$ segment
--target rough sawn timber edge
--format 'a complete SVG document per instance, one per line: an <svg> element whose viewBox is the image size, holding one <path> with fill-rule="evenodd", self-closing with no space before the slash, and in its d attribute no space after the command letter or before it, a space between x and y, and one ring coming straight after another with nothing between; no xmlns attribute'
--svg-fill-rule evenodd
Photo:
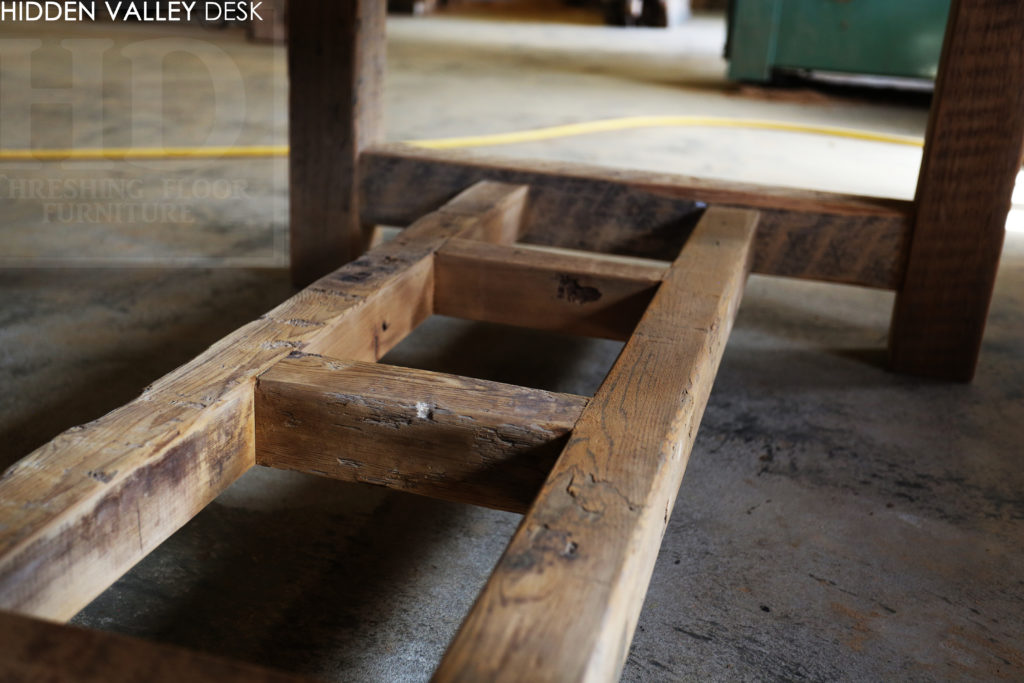
<svg viewBox="0 0 1024 683"><path fill-rule="evenodd" d="M464 236L501 240L515 239L526 197L525 188L486 182L471 187L440 209L417 220L396 239L323 278L257 320L226 336L197 358L156 381L139 398L86 425L70 429L0 473L0 609L60 621L68 619L193 516L254 464L254 389L257 376L294 351L342 355L348 359L376 361L433 311L433 255L449 238Z"/></svg>
<svg viewBox="0 0 1024 683"><path fill-rule="evenodd" d="M584 397L417 369L294 353L260 376L256 390L256 464L316 474L346 481L370 484L441 499L524 513L553 465L587 401Z"/></svg>
<svg viewBox="0 0 1024 683"><path fill-rule="evenodd" d="M742 294L749 270L758 213L732 209L708 209L679 258L673 264L630 340L593 398L584 409L569 442L441 662L434 681L611 681L617 678L624 663L669 516Z"/></svg>
<svg viewBox="0 0 1024 683"><path fill-rule="evenodd" d="M403 225L440 205L472 183L485 180L530 185L531 199L524 220L524 242L671 261L676 256L706 205L755 209L761 213L752 269L756 273L898 290L902 285L913 207L911 202L702 179L669 174L626 170L574 163L487 157L458 151L436 151L397 143L370 147L360 156L358 179L363 224Z"/></svg>

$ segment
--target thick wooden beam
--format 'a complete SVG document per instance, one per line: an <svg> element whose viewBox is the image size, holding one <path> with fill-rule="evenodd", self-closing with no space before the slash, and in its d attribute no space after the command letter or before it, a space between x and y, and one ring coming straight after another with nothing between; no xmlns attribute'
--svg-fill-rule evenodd
<svg viewBox="0 0 1024 683"><path fill-rule="evenodd" d="M514 242L519 234L528 195L527 187L485 181L475 184L439 209L420 218L393 240L385 243L341 269L321 279L310 288L313 292L337 290L346 294L359 293L367 297L367 301L346 323L345 333L324 335L308 346L307 352L345 359L377 361L434 311L434 254L453 238L471 238L499 243Z"/></svg>
<svg viewBox="0 0 1024 683"><path fill-rule="evenodd" d="M684 251L671 267L641 322L597 394L585 408L569 442L436 672L436 681L616 681L625 660L663 534L744 286L752 255L757 213L713 208L706 213Z"/></svg>
<svg viewBox="0 0 1024 683"><path fill-rule="evenodd" d="M969 382L974 374L1001 252L1014 183L1020 170L1024 129L1024 0L957 0L951 7L917 189L915 222L905 281L896 301L890 339L892 367L898 371Z"/></svg>
<svg viewBox="0 0 1024 683"><path fill-rule="evenodd" d="M421 495L524 513L545 479L588 399L581 397L414 369L297 354L279 363L262 375L256 389L256 463L265 466L309 472L346 481L374 484Z"/></svg>
<svg viewBox="0 0 1024 683"><path fill-rule="evenodd" d="M288 6L288 27L290 174L290 243L292 280L301 287L362 254L365 247L356 194L356 163L361 150L382 139L382 94L386 52L385 39L386 3L378 0L301 0Z"/></svg>
<svg viewBox="0 0 1024 683"><path fill-rule="evenodd" d="M452 240L436 255L435 292L435 311L441 314L481 321L508 324L580 335L624 340L629 338L658 287L669 263L620 258L560 250L556 253L537 249L487 244L466 240Z"/></svg>
<svg viewBox="0 0 1024 683"><path fill-rule="evenodd" d="M155 644L119 635L42 621L0 611L0 680L9 682L86 683L182 683L291 683L312 682L308 678L221 659L170 646Z"/></svg>
<svg viewBox="0 0 1024 683"><path fill-rule="evenodd" d="M360 159L362 221L369 224L404 225L476 182L485 179L531 185L531 204L524 218L524 242L672 261L699 218L704 204L756 208L762 216L755 249L754 272L891 289L902 284L912 205L907 202L706 180L667 174L630 171L568 163L486 158L462 152L419 149L404 145L372 146Z"/></svg>
<svg viewBox="0 0 1024 683"><path fill-rule="evenodd" d="M432 311L434 253L450 238L464 234L505 234L508 225L517 225L525 197L525 189L483 182L414 224L394 240L319 281L262 317L229 335L188 364L157 381L138 399L84 426L71 429L0 474L0 608L61 621L70 617L199 511L254 463L253 391L256 377L293 351L343 353L354 359L376 360Z"/></svg>

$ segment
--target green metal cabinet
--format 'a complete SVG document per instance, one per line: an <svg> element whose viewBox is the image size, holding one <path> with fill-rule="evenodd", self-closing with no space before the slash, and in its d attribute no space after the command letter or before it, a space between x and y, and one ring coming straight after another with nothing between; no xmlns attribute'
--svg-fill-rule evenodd
<svg viewBox="0 0 1024 683"><path fill-rule="evenodd" d="M734 80L769 81L777 70L805 70L926 79L935 78L951 0L732 0L729 21L729 38L726 52L729 59L729 77Z"/></svg>

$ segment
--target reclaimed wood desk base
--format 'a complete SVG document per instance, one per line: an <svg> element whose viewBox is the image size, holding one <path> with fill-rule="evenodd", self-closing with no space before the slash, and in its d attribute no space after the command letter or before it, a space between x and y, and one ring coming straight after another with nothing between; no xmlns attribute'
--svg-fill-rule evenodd
<svg viewBox="0 0 1024 683"><path fill-rule="evenodd" d="M525 513L523 521L435 674L437 680L613 680L622 668L665 527L749 271L897 290L891 345L894 368L964 381L973 375L1024 136L1024 62L1021 58L1024 0L959 0L953 4L916 200L911 203L565 165L489 160L380 144L380 87L383 71L384 3L379 0L296 2L290 20L293 276L307 288L149 387L138 399L87 425L67 431L0 475L0 609L0 674L76 680L118 680L116 674L166 668L178 677L275 680L277 675L127 640L31 620L66 621L254 465L279 467ZM624 340L627 345L595 396L587 398L375 363L433 312ZM360 256L368 227L378 222L409 226L396 239ZM85 674L70 654L83 649L126 654L94 658ZM654 262L621 261L614 254L648 257ZM537 250L536 244L575 251Z"/></svg>
<svg viewBox="0 0 1024 683"><path fill-rule="evenodd" d="M530 214L530 186L481 181L413 223L395 238L322 279L148 388L139 399L87 425L71 430L17 463L0 480L0 605L14 614L66 621L253 465L283 468L524 513L524 520L437 673L438 679L601 679L621 669L668 517L754 257L759 214L754 210L715 208L703 212L675 261L640 261L587 252L516 247ZM596 396L588 398L375 363L385 353L433 313L516 324L628 340ZM139 644L138 652L200 675L212 665L207 659ZM21 672L27 643L11 638L0 645L0 671ZM85 634L29 624L42 641L71 649Z"/></svg>

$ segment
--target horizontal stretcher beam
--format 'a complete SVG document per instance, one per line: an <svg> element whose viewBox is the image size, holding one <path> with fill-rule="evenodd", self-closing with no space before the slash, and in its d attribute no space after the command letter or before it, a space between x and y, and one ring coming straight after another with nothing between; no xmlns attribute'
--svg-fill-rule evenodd
<svg viewBox="0 0 1024 683"><path fill-rule="evenodd" d="M593 253L545 250L491 244L461 239L449 241L435 256L435 311L440 314L480 321L500 323L586 336L627 340L658 287L669 263L607 257Z"/></svg>
<svg viewBox="0 0 1024 683"><path fill-rule="evenodd" d="M549 472L588 399L582 397L451 375L372 363L343 361L316 356L299 355L283 360L259 378L256 391L256 463L261 465L313 473L346 481L367 483L432 497L524 513Z"/></svg>
<svg viewBox="0 0 1024 683"><path fill-rule="evenodd" d="M708 180L668 174L613 169L572 163L483 157L467 152L427 150L399 144L373 146L362 154L358 165L362 223L403 226L434 209L476 181L487 180L530 185L530 201L523 217L523 242L671 261L675 258L706 205L755 209L762 215L754 249L752 272L897 290L902 285L914 207L911 202Z"/></svg>

